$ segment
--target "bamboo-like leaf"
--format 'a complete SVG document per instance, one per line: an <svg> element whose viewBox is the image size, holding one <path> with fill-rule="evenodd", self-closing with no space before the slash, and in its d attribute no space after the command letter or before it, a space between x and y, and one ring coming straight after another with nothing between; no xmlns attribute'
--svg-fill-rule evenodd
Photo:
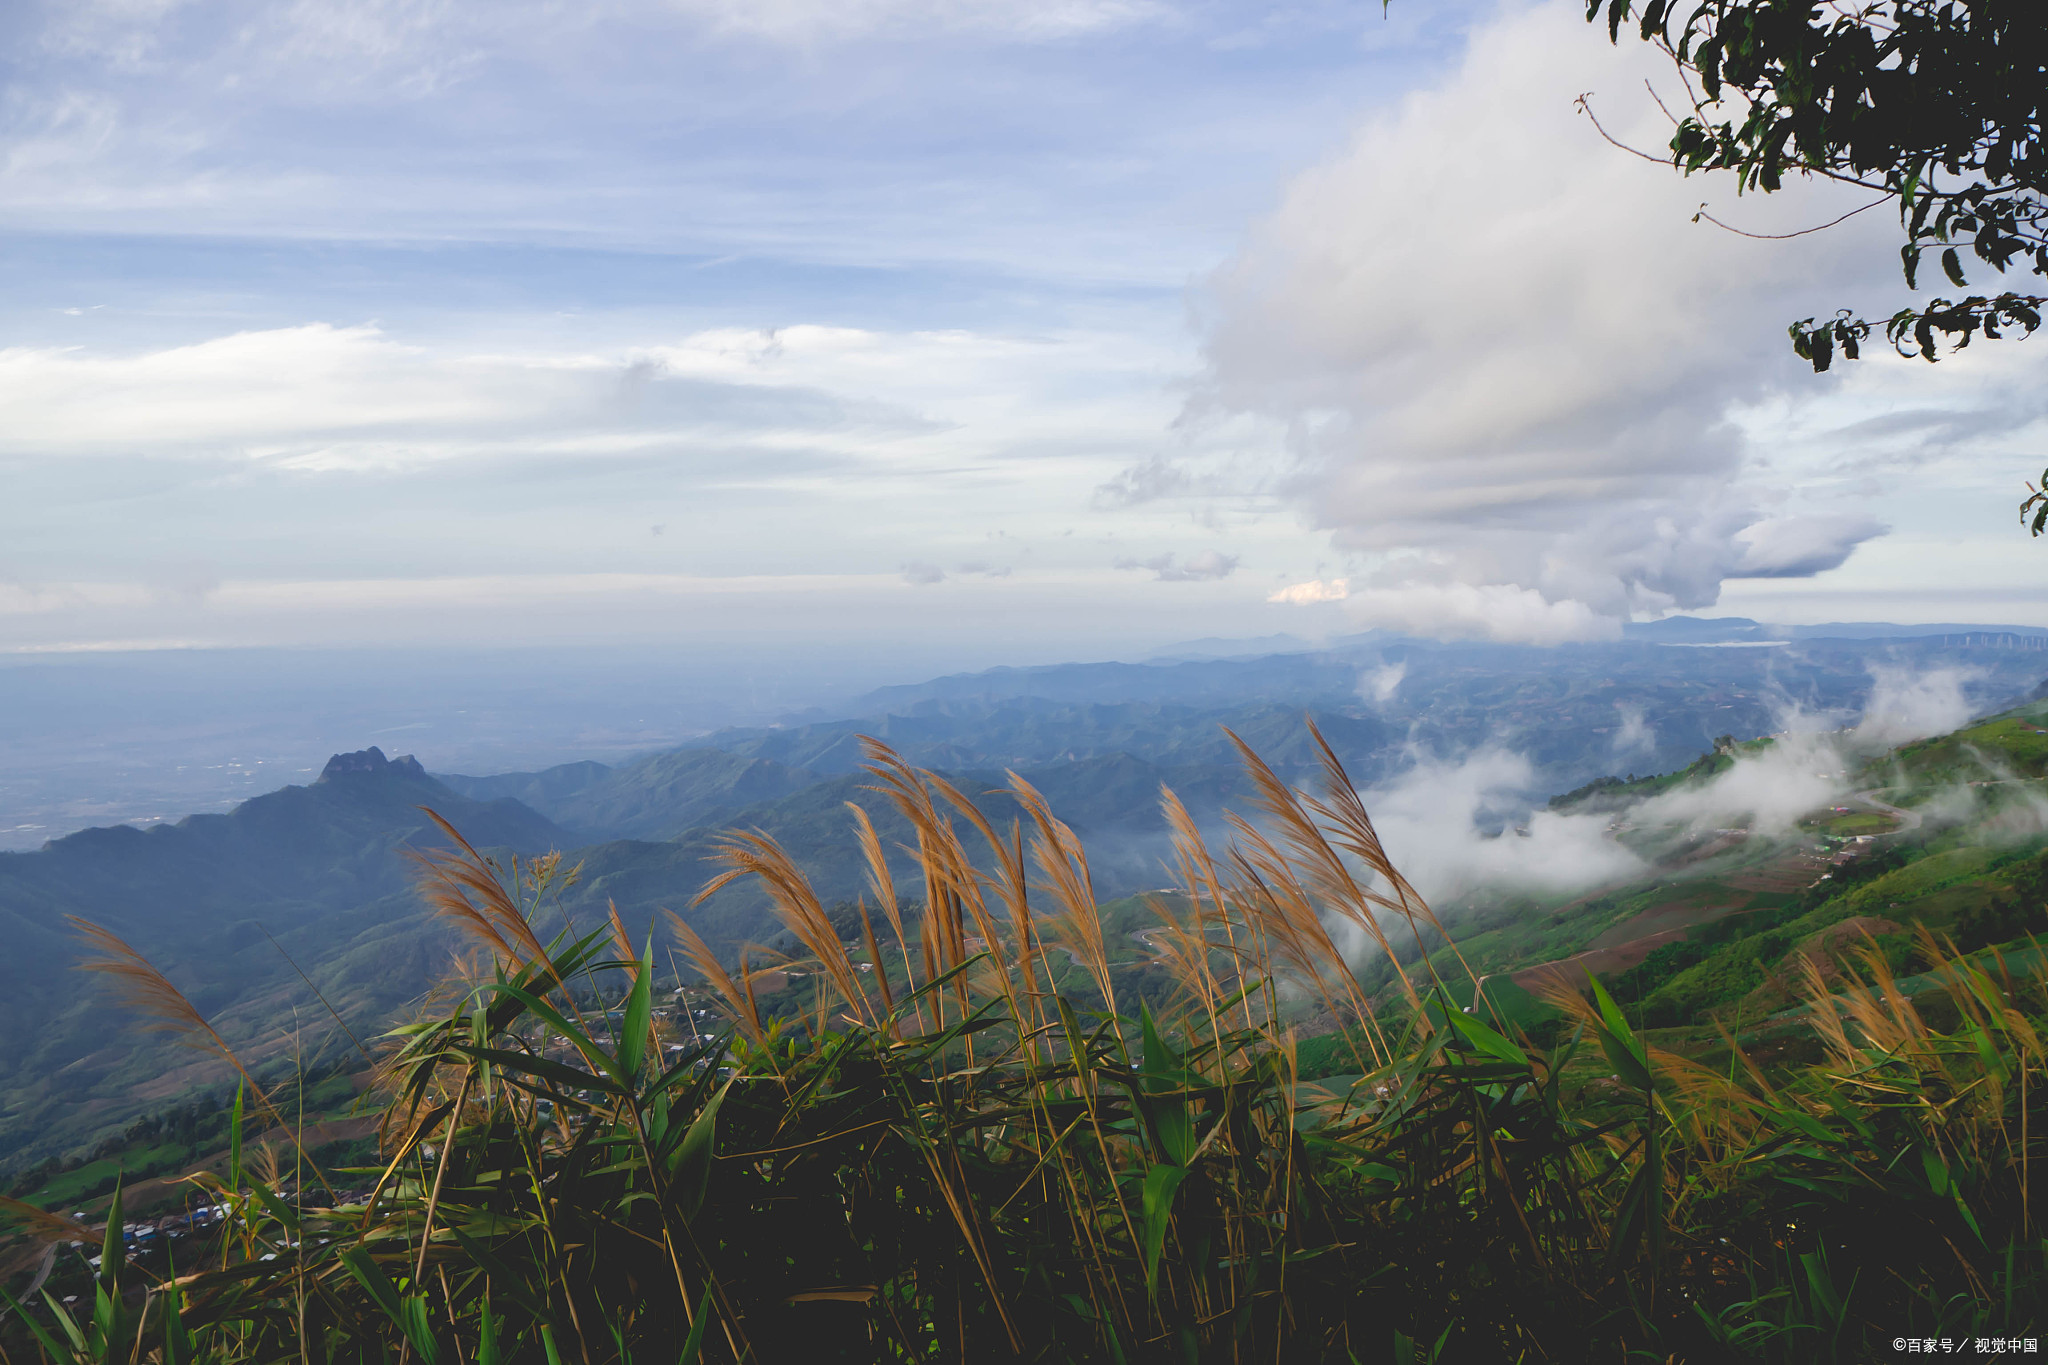
<svg viewBox="0 0 2048 1365"><path fill-rule="evenodd" d="M1142 1204L1145 1239L1145 1277L1148 1293L1156 1296L1158 1266L1171 1222L1176 1193L1189 1172L1183 1166L1162 1163L1153 1166L1146 1172L1142 1197Z"/></svg>
<svg viewBox="0 0 2048 1365"><path fill-rule="evenodd" d="M46 1356L52 1360L61 1360L68 1354L47 1331L29 1308L0 1285L0 1297L15 1315L28 1329ZM68 1325L68 1315L63 1314L60 1306L45 1291L45 1297L60 1320ZM74 1330L71 1334L73 1342L82 1348L82 1340Z"/></svg>
<svg viewBox="0 0 2048 1365"><path fill-rule="evenodd" d="M477 1047L467 1044L450 1044L450 1051L484 1062L508 1072L533 1076L550 1081L573 1092L588 1089L619 1093L619 1086L611 1077L598 1075L537 1055L509 1050Z"/></svg>
<svg viewBox="0 0 2048 1365"><path fill-rule="evenodd" d="M649 1041L652 1013L651 995L653 972L652 940L650 936L644 953L637 959L634 980L623 1014L617 1048L618 1071L628 1086L634 1084L640 1073Z"/></svg>
<svg viewBox="0 0 2048 1365"><path fill-rule="evenodd" d="M1601 1025L1599 1040L1610 1063L1624 1083L1646 1093L1653 1088L1647 1056L1619 1008L1597 978L1589 978Z"/></svg>
<svg viewBox="0 0 2048 1365"><path fill-rule="evenodd" d="M732 1084L730 1080L716 1091L704 1108L693 1120L670 1160L670 1170L672 1197L686 1222L695 1218L703 1203L708 1187L714 1152L717 1114Z"/></svg>
<svg viewBox="0 0 2048 1365"><path fill-rule="evenodd" d="M475 1359L476 1365L504 1365L498 1343L498 1320L492 1309L489 1295L487 1293L480 1298L478 1306L478 1336Z"/></svg>
<svg viewBox="0 0 2048 1365"><path fill-rule="evenodd" d="M713 1310L713 1294L708 1285L697 1307L694 1321L687 1335L678 1360L678 1365L697 1365L702 1356L703 1343Z"/></svg>

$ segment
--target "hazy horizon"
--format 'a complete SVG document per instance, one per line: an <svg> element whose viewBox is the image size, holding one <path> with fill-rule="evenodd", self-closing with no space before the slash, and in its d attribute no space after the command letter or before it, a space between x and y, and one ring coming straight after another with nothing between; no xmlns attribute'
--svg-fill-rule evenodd
<svg viewBox="0 0 2048 1365"><path fill-rule="evenodd" d="M226 809L251 796L315 778L329 755L376 746L392 756L413 752L430 771L481 776L590 760L613 764L684 745L718 729L840 720L902 709L864 701L868 694L996 670L1113 663L1155 664L1341 649L1354 681L1334 690L1384 702L1403 672L1374 663L1372 641L1399 646L1403 638L1380 633L1311 640L1287 635L1136 642L1128 650L1077 657L1054 649L993 656L979 643L947 651L832 654L793 642L751 651L533 645L492 651L458 648L93 651L20 655L0 660L0 793L0 850L26 850L90 825L158 823ZM1554 649L1472 644L1498 667L1538 672L1566 657ZM1489 737L1479 733L1445 762L1487 749Z"/></svg>

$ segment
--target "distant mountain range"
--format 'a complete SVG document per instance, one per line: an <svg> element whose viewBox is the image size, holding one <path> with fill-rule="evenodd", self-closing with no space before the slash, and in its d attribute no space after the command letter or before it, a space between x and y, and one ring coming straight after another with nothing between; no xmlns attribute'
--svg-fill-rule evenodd
<svg viewBox="0 0 2048 1365"><path fill-rule="evenodd" d="M371 749L333 757L317 779L173 824L88 830L0 860L0 920L12 949L0 971L0 1083L0 1164L49 1153L216 1076L196 1056L144 1041L94 982L66 970L77 955L63 917L73 913L106 925L148 955L237 1043L264 1057L338 1044L329 1005L360 1034L378 1028L439 976L453 940L420 911L404 852L440 842L421 806L438 811L480 846L524 855L560 848L583 870L559 912L592 925L615 903L639 933L664 907L684 912L721 949L776 936L762 893L743 882L688 910L712 874L721 830L755 828L783 842L829 902L861 893L865 872L848 837L847 801L868 809L890 847L912 836L863 774L859 735L876 735L916 764L942 771L999 821L1017 814L1001 790L1011 769L1044 792L1089 847L1099 892L1106 897L1160 885L1167 844L1157 800L1165 783L1211 828L1247 791L1226 726L1290 778L1315 763L1302 717L1313 714L1362 788L1389 782L1423 756L1453 757L1491 744L1525 754L1533 766L1532 803L1600 776L1678 769L1726 734L1747 737L1780 729L1789 713L1846 723L1862 709L1877 669L1960 671L1981 711L2031 692L2048 670L2048 631L1979 627L1843 627L1782 640L1754 622L1676 619L1633 628L1622 642L1546 650L1359 636L1318 650L994 670L869 693L843 718L728 731L616 766L587 760L527 773L430 775L416 760Z"/></svg>

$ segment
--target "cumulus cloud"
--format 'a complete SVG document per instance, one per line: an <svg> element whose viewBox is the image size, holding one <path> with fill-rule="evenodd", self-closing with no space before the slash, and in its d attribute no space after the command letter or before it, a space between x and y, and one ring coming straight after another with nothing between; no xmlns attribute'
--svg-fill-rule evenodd
<svg viewBox="0 0 2048 1365"><path fill-rule="evenodd" d="M1213 548L1201 552L1182 563L1176 563L1176 554L1168 553L1147 559L1119 558L1113 566L1118 569L1151 571L1157 581L1180 582L1212 580L1227 577L1235 570L1239 562L1239 556L1223 554Z"/></svg>
<svg viewBox="0 0 2048 1365"><path fill-rule="evenodd" d="M1729 578L1807 576L1837 566L1882 527L1853 509L1799 503L1765 477L1737 411L1794 382L1826 391L1784 347L1785 319L1832 308L1855 282L1893 270L1882 215L1866 215L1825 236L1765 244L1689 222L1702 197L1719 189L1609 147L1571 106L1578 92L1593 91L1606 125L1627 142L1656 148L1669 134L1641 81L1673 78L1640 43L1611 48L1573 4L1512 8L1474 33L1462 68L1363 128L1346 152L1300 178L1215 279L1206 373L1190 415L1261 416L1285 432L1294 463L1283 487L1306 516L1363 565L1352 573L1346 608L1367 625L1538 642L1610 637L1621 619L1711 605ZM1763 231L1805 225L1839 211L1833 190L1803 188L1775 199L1744 198L1736 217Z"/></svg>
<svg viewBox="0 0 2048 1365"><path fill-rule="evenodd" d="M946 575L939 566L919 561L913 561L903 565L902 576L905 582L917 586L927 586L939 583L945 580Z"/></svg>

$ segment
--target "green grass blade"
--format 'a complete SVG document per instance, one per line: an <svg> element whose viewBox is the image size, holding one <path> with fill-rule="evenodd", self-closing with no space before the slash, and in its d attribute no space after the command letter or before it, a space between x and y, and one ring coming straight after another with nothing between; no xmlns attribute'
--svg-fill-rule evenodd
<svg viewBox="0 0 2048 1365"><path fill-rule="evenodd" d="M713 1308L713 1297L711 1288L708 1284L698 1306L694 1323L684 1342L677 1365L698 1365L702 1351L702 1346Z"/></svg>
<svg viewBox="0 0 2048 1365"><path fill-rule="evenodd" d="M1185 1167L1161 1163L1150 1168L1145 1179L1142 1198L1145 1245L1145 1270L1148 1293L1157 1296L1157 1269L1172 1216L1175 1195L1188 1173Z"/></svg>
<svg viewBox="0 0 2048 1365"><path fill-rule="evenodd" d="M627 1085L631 1085L638 1076L644 1059L650 1029L652 1008L651 991L653 972L652 939L650 935L642 960L635 964L635 981L623 1013L620 1036L617 1041L618 1070Z"/></svg>
<svg viewBox="0 0 2048 1365"><path fill-rule="evenodd" d="M66 1353L35 1318L26 1305L17 1300L1 1285L0 1296L28 1329L44 1352L52 1359L62 1360ZM45 1298L56 1308L56 1304L45 1291ZM77 1340L75 1331L71 1334Z"/></svg>

